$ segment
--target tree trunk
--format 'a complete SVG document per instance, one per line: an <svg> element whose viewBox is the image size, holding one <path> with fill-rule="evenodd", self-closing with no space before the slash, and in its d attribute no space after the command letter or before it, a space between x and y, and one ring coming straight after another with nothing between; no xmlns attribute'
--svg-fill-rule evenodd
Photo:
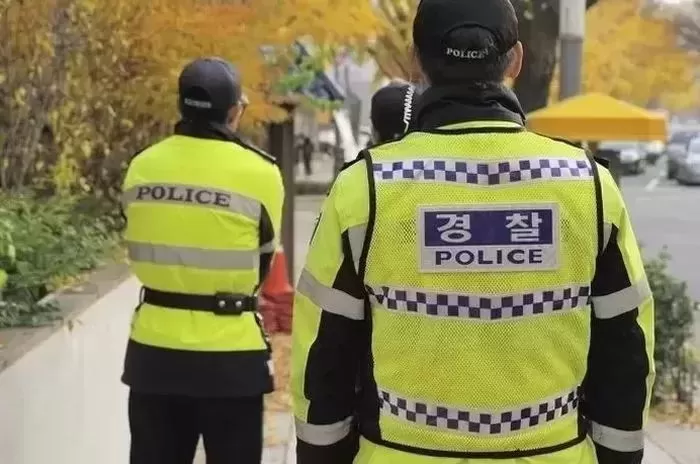
<svg viewBox="0 0 700 464"><path fill-rule="evenodd" d="M548 101L550 85L555 69L558 38L558 15L549 5L536 3L531 7L539 10L529 20L523 8L518 8L518 12L520 27L520 38L524 46L524 54L523 67L520 74L514 84L514 90L519 99L525 113L527 113L546 106Z"/></svg>
<svg viewBox="0 0 700 464"><path fill-rule="evenodd" d="M520 39L524 46L524 58L523 67L519 76L514 83L514 89L526 114L533 111L546 106L549 98L549 91L556 64L559 29L559 0L511 0L518 14ZM586 7L589 8L596 4L599 0L586 0Z"/></svg>

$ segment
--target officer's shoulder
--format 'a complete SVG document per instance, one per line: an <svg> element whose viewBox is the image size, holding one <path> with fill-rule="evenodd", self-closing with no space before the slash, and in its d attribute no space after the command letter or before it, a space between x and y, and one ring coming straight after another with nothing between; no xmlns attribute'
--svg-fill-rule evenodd
<svg viewBox="0 0 700 464"><path fill-rule="evenodd" d="M373 150L379 150L396 144L400 144L408 135L417 133L414 131L410 130L397 137L387 140L380 142L375 143L365 148L363 151L368 150L366 151Z"/></svg>
<svg viewBox="0 0 700 464"><path fill-rule="evenodd" d="M247 141L245 141L237 137L234 142L238 145L247 150L259 156L260 158L269 163L274 165L278 164L276 158L262 150L262 149Z"/></svg>
<svg viewBox="0 0 700 464"><path fill-rule="evenodd" d="M146 152L151 147L149 146L144 146L138 150L130 156L127 162L129 165L135 161L138 157Z"/></svg>
<svg viewBox="0 0 700 464"><path fill-rule="evenodd" d="M353 160L348 161L343 164L340 170L340 172L346 171L348 169L355 165L359 162L365 159L367 149L362 149L358 154Z"/></svg>
<svg viewBox="0 0 700 464"><path fill-rule="evenodd" d="M583 148L575 143L569 140L561 138L553 137L541 134L534 132L529 133L534 134L542 139L558 144L562 144L567 146L567 148L576 149L583 151Z"/></svg>
<svg viewBox="0 0 700 464"><path fill-rule="evenodd" d="M140 160L144 159L147 154L158 150L159 146L169 138L169 136L154 143L143 146L131 154L126 162L127 166L131 166Z"/></svg>
<svg viewBox="0 0 700 464"><path fill-rule="evenodd" d="M606 159L593 154L587 149L580 146L568 140L560 138L550 137L546 137L555 142L562 143L568 146L581 151L590 159L594 160L597 164L608 170L610 162Z"/></svg>

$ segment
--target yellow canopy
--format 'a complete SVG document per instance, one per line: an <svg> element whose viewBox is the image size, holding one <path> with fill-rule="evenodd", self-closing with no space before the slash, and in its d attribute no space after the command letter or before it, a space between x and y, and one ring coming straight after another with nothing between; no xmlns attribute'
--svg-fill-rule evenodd
<svg viewBox="0 0 700 464"><path fill-rule="evenodd" d="M639 141L644 140L654 141L667 139L666 118L661 114L644 109L601 93L590 93L567 99L529 114L527 118L527 125L532 131L548 136L579 141L627 140Z"/></svg>

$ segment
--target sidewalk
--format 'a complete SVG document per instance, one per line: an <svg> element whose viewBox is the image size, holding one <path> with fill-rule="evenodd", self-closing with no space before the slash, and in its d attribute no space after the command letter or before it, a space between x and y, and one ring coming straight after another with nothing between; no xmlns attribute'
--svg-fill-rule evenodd
<svg viewBox="0 0 700 464"><path fill-rule="evenodd" d="M312 167L312 172L310 176L306 176L304 170L303 163L299 162L296 167L295 178L296 182L330 183L330 182L334 177L334 160L329 156L323 153L317 152L313 155L311 167Z"/></svg>
<svg viewBox="0 0 700 464"><path fill-rule="evenodd" d="M693 429L686 427L665 423L650 421L646 428L647 434L647 453L649 460L645 459L645 463L652 464L700 464L700 428ZM664 454L671 459L664 461L661 456Z"/></svg>

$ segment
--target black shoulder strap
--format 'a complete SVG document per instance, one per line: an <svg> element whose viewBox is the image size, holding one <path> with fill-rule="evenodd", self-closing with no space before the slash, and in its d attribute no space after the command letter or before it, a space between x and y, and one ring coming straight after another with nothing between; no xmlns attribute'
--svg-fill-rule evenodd
<svg viewBox="0 0 700 464"><path fill-rule="evenodd" d="M368 184L368 195L369 203L368 208L369 210L367 226L358 268L358 275L361 281L364 282L368 255L371 243L376 216L376 190L372 157L369 149L363 149L360 153L355 161L359 161L361 159L365 159Z"/></svg>
<svg viewBox="0 0 700 464"><path fill-rule="evenodd" d="M603 205L602 188L599 171L599 165L608 168L609 164L608 160L595 156L587 150L583 149L589 161L594 182L596 209L597 232L598 252L598 257L604 252L604 216ZM557 138L549 137L552 140L566 144L577 148L582 149L579 145L569 140Z"/></svg>
<svg viewBox="0 0 700 464"><path fill-rule="evenodd" d="M609 169L610 165L610 160L606 159L601 157L593 156L593 160L594 160L599 164L607 169Z"/></svg>
<svg viewBox="0 0 700 464"><path fill-rule="evenodd" d="M274 164L278 164L276 158L261 149L250 143L242 140L239 136L234 136L232 141L237 144L250 151L254 152L267 161Z"/></svg>
<svg viewBox="0 0 700 464"><path fill-rule="evenodd" d="M367 150L365 149L360 152L355 159L345 162L342 166L340 170L341 171L342 171L352 166L358 162L364 159L364 157L363 152Z"/></svg>
<svg viewBox="0 0 700 464"><path fill-rule="evenodd" d="M600 160L586 150L585 152L591 166L591 171L593 176L595 195L597 230L598 256L602 255L604 248L604 214L603 205L602 186L598 166L599 162L602 166L606 167L607 161L605 163L598 161Z"/></svg>
<svg viewBox="0 0 700 464"><path fill-rule="evenodd" d="M128 163L129 164L137 157L145 151L150 146L146 146L140 149L130 156Z"/></svg>

